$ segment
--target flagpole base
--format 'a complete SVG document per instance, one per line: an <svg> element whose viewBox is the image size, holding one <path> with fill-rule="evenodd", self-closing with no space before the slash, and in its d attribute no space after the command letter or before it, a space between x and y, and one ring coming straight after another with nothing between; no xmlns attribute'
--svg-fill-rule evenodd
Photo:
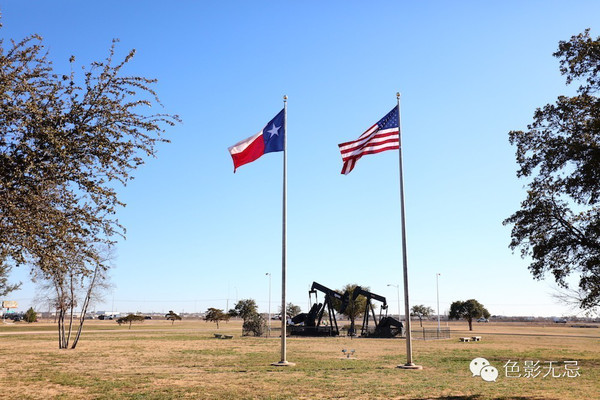
<svg viewBox="0 0 600 400"><path fill-rule="evenodd" d="M418 370L422 370L423 368L422 366L414 364L415 363L406 363L408 364L399 365L396 367L401 369Z"/></svg>
<svg viewBox="0 0 600 400"><path fill-rule="evenodd" d="M283 367L291 367L296 365L297 364L286 361L278 361L280 362L272 363L271 364L272 366Z"/></svg>

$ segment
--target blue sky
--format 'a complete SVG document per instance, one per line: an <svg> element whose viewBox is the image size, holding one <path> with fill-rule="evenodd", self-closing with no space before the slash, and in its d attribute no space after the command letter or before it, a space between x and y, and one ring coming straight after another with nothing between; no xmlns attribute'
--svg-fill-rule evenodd
<svg viewBox="0 0 600 400"><path fill-rule="evenodd" d="M118 244L116 266L111 275L115 288L96 309L128 311L204 311L209 307L232 307L236 299L254 298L264 312L268 305L268 271L272 274L272 310L278 309L281 293L281 153L272 153L234 172L227 147L258 132L282 107L283 94L288 96L288 300L307 309L309 285L314 281L335 289L354 282L388 298L392 312L396 313L396 289L387 284L402 284L397 151L364 157L349 176L342 176L338 143L354 139L396 105L395 92L402 92L403 149L411 304L424 304L436 308L436 273L440 273L440 311L448 310L451 301L477 298L494 315L561 315L569 311L551 299L551 280L535 282L527 270L527 262L509 250L510 230L500 222L516 210L525 195L524 182L517 179L514 152L508 142L508 131L526 128L536 108L574 91L565 85L552 54L559 42L589 27L597 37L600 3L593 1L430 2L288 1L166 2L150 1L56 2L1 1L2 37L20 39L33 32L41 35L58 72L68 72L68 57L75 54L79 65L105 58L113 38L121 39L116 51L121 57L134 47L138 52L125 72L159 79L156 89L167 112L180 115L184 122L167 132L172 143L159 146L159 155L137 171L135 180L119 192L127 207L119 210L119 221L127 227L127 239ZM11 295L24 309L33 304L35 286L29 282L26 267L14 271L12 279L24 281L23 288Z"/></svg>

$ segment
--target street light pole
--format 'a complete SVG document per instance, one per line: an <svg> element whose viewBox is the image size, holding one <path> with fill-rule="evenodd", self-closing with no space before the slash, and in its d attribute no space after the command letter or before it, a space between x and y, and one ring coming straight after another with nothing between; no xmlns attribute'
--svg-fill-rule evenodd
<svg viewBox="0 0 600 400"><path fill-rule="evenodd" d="M437 310L438 328L438 334L440 331L440 318L439 299L439 284L438 279L441 274L442 273L436 273L436 283L437 301Z"/></svg>
<svg viewBox="0 0 600 400"><path fill-rule="evenodd" d="M268 326L267 337L270 337L271 327L271 273L266 273L265 276L266 274L269 278L269 283L268 312Z"/></svg>
<svg viewBox="0 0 600 400"><path fill-rule="evenodd" d="M227 295L226 308L226 312L229 312L229 304L230 290L230 286L228 281Z"/></svg>
<svg viewBox="0 0 600 400"><path fill-rule="evenodd" d="M400 315L400 309L401 311L400 304L400 296L399 289L400 285L392 284L387 284L388 287L391 286L396 288L397 289L397 293L398 311L398 320L399 322L401 318Z"/></svg>

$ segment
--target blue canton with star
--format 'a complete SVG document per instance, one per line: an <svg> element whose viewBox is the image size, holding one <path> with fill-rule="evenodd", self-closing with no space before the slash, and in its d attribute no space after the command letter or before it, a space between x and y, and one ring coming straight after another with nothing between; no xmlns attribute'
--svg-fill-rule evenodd
<svg viewBox="0 0 600 400"><path fill-rule="evenodd" d="M377 124L380 130L396 128L398 128L399 114L399 112L398 107L394 107L392 110L379 121L378 120Z"/></svg>
<svg viewBox="0 0 600 400"><path fill-rule="evenodd" d="M264 149L264 153L284 151L284 146L285 124L284 126L285 114L283 108L263 129Z"/></svg>

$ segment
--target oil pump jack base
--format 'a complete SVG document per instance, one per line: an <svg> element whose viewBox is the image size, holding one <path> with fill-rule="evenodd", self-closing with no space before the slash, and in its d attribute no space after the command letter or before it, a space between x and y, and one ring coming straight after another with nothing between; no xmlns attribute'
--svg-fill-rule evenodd
<svg viewBox="0 0 600 400"><path fill-rule="evenodd" d="M291 367L296 365L296 364L291 362L285 361L282 361L274 363L270 364L273 366L284 367Z"/></svg>
<svg viewBox="0 0 600 400"><path fill-rule="evenodd" d="M397 368L403 369L418 370L422 370L423 368L422 366L413 364L404 364L402 365L398 365Z"/></svg>

